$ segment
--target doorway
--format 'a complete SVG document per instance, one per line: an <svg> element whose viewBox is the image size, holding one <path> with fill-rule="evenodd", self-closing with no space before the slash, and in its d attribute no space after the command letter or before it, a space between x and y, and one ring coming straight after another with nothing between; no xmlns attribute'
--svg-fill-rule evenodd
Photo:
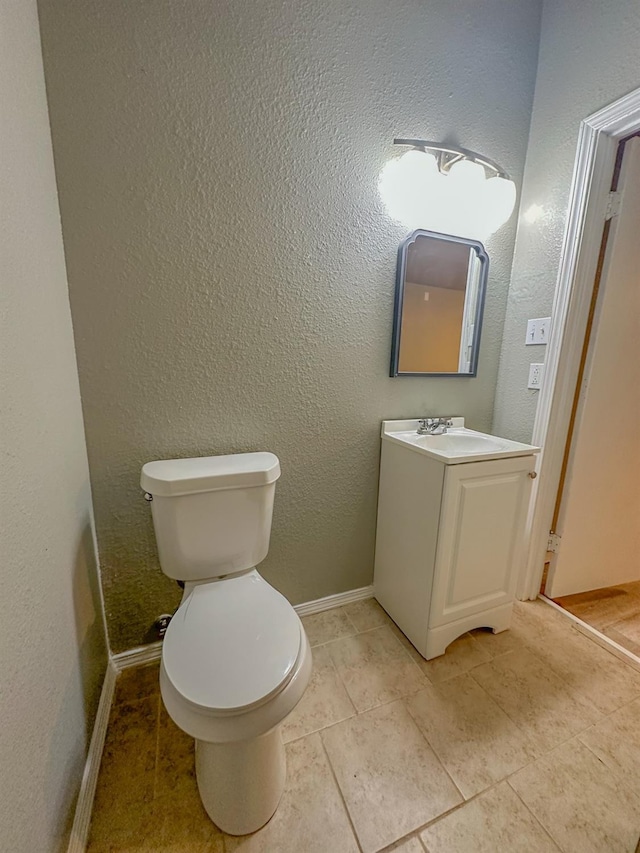
<svg viewBox="0 0 640 853"><path fill-rule="evenodd" d="M640 656L640 446L640 357L636 350L640 337L640 140L637 135L620 143L613 177L614 208L605 227L565 452L553 521L549 567L544 583L545 595L628 650Z"/></svg>

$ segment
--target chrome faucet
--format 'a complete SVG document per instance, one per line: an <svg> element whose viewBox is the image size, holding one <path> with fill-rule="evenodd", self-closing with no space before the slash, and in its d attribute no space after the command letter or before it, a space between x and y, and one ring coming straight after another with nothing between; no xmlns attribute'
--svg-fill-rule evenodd
<svg viewBox="0 0 640 853"><path fill-rule="evenodd" d="M417 433L420 435L441 435L446 433L448 428L452 426L452 421L450 417L443 417L423 418L418 420L418 426Z"/></svg>

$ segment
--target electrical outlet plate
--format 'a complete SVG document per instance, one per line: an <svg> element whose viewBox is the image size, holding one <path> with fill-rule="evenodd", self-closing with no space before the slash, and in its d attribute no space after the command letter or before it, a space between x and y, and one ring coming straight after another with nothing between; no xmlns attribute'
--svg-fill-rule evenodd
<svg viewBox="0 0 640 853"><path fill-rule="evenodd" d="M527 324L527 329L525 345L546 345L550 333L551 317L530 319Z"/></svg>
<svg viewBox="0 0 640 853"><path fill-rule="evenodd" d="M544 364L540 363L531 363L529 367L528 388L534 390L540 390L542 384L544 372Z"/></svg>

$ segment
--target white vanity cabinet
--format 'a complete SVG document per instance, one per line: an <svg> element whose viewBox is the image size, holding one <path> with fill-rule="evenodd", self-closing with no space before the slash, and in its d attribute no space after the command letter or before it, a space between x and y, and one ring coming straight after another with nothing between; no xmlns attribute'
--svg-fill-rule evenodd
<svg viewBox="0 0 640 853"><path fill-rule="evenodd" d="M491 627L496 633L509 627L518 574L523 562L524 530L537 448L486 436L505 445L501 451L495 447L479 453L476 446L483 435L461 428L451 431L452 459L427 451L438 442L415 438L415 431L383 429L374 582L374 596L424 657L428 659L441 655L452 641L474 627ZM414 422L384 422L393 426ZM405 432L411 440L396 437ZM468 444L475 450L464 452Z"/></svg>

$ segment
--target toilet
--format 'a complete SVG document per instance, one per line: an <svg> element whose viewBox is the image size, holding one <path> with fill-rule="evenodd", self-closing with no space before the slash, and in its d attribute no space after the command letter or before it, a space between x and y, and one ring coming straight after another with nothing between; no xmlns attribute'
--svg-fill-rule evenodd
<svg viewBox="0 0 640 853"><path fill-rule="evenodd" d="M290 603L260 576L255 567L267 556L276 482L280 475L279 459L270 452L251 453L149 462L142 467L141 484L150 502L161 567L166 575L184 583L184 596L166 631L162 651L160 686L165 708L177 726L195 739L196 781L205 810L216 825L227 834L242 835L256 831L273 816L285 787L286 767L280 725L302 697L311 676L311 654L304 628Z"/></svg>

